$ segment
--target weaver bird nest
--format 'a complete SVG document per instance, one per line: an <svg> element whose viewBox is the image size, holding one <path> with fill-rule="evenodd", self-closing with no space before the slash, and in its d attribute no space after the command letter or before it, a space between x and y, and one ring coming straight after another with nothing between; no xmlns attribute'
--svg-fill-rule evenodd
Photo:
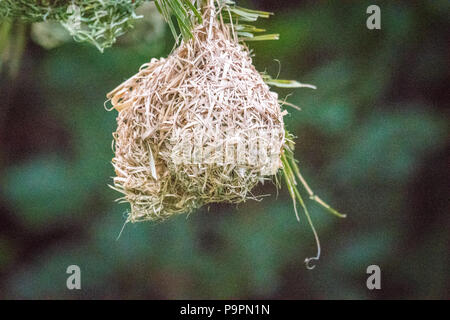
<svg viewBox="0 0 450 320"><path fill-rule="evenodd" d="M280 158L285 142L283 116L276 93L271 92L254 66L248 49L239 43L228 27L211 15L204 23L195 27L192 38L181 43L168 58L154 59L141 67L139 72L107 95L118 114L117 120L118 126L114 134L115 156L112 161L116 174L113 188L124 195L120 200L128 202L132 205L127 221L156 220L163 219L175 214L189 213L194 209L212 202L238 203L256 197L251 191L257 183L271 178L282 165Z"/></svg>

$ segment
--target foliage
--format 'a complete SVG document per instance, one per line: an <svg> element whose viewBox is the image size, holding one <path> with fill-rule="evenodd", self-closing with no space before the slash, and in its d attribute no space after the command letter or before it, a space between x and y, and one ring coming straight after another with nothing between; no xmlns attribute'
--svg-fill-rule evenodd
<svg viewBox="0 0 450 320"><path fill-rule="evenodd" d="M2 0L0 3L0 19L18 19L24 22L58 21L66 28L76 41L86 41L92 43L101 51L115 43L117 37L123 34L132 27L135 20L140 18L135 12L136 8L142 4L145 0L76 0L72 1L62 0Z"/></svg>

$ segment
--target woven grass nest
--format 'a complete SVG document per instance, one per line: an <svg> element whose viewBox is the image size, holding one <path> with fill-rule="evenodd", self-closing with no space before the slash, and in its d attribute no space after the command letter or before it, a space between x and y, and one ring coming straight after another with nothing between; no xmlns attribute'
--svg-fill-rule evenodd
<svg viewBox="0 0 450 320"><path fill-rule="evenodd" d="M141 67L139 72L106 95L118 113L116 131L113 135L115 155L112 161L116 174L113 188L124 195L119 200L131 203L131 209L127 221L160 220L176 214L187 213L205 204L216 202L236 203L257 198L251 191L258 182L271 179L282 165L280 158L285 142L283 115L276 93L270 91L259 72L254 68L248 49L237 41L233 33L212 14L193 30L193 38L183 42L166 58L154 59Z"/></svg>

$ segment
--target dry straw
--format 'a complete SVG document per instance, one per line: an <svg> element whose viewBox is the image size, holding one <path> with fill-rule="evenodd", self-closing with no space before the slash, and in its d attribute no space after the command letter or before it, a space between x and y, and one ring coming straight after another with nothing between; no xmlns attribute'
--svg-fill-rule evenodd
<svg viewBox="0 0 450 320"><path fill-rule="evenodd" d="M207 203L220 202L238 203L256 197L250 192L258 182L271 178L282 165L280 156L284 146L284 129L283 116L276 93L270 91L259 72L254 68L248 49L237 41L226 25L215 16L216 11L211 9L205 11L203 23L194 28L192 38L184 41L167 59L154 59L141 67L140 71L107 95L113 106L119 113L117 119L118 127L114 134L115 148L114 167L117 175L114 179L114 189L124 194L121 200L129 202L132 207L127 221L156 220L166 218L174 214L187 213Z"/></svg>
<svg viewBox="0 0 450 320"><path fill-rule="evenodd" d="M203 10L203 22L196 24L192 31L192 37L186 37L168 58L154 59L141 67L139 72L112 91L107 96L118 113L117 121L118 126L114 136L115 156L112 161L116 172L113 188L124 195L117 201L130 202L131 208L126 223L147 220L161 220L176 214L189 213L200 206L214 202L238 203L246 200L260 198L252 194L252 189L260 182L271 179L281 171L294 204L295 213L298 220L297 202L301 207L312 230L317 244L317 256L305 259L308 268L314 268L311 262L320 258L320 242L307 208L298 188L302 185L310 198L338 217L346 217L327 204L313 192L301 174L293 154L294 143L290 134L286 133L282 119L286 112L281 110L277 94L269 90L268 84L283 87L316 87L292 81L273 79L269 75L259 73L253 66L248 48L237 40L257 40L278 39L277 35L253 36L252 32L258 32L262 30L247 25L243 26L234 23L233 13L248 21L255 21L258 16L268 17L269 13L249 10L233 6L230 0L225 7L230 24L225 24L220 13L223 8L216 9L214 2L210 0L210 5Z"/></svg>

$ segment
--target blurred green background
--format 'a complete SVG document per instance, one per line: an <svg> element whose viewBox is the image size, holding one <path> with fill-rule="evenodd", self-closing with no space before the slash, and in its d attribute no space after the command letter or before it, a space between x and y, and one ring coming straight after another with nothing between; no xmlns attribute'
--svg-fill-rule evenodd
<svg viewBox="0 0 450 320"><path fill-rule="evenodd" d="M136 24L136 29L121 37L117 44L101 53L94 46L67 41L44 50L45 41L38 36L45 32L27 25L27 46L14 78L3 66L0 82L0 299L92 298L207 299L238 298L312 299L420 299L450 299L449 113L448 28L449 1L237 1L247 7L275 11L277 15L259 25L282 35L279 41L249 44L256 52L254 62L259 70L267 70L275 77L281 65L280 77L317 85L318 89L280 90L280 94L301 107L302 111L291 110L285 121L297 137L296 155L305 176L314 190L337 209L349 215L345 220L336 219L310 201L310 210L321 239L323 255L314 271L307 271L302 261L315 253L314 239L305 219L297 223L289 196L284 187L277 196L273 185L267 184L258 188L257 192L273 194L260 202L248 202L237 206L222 204L199 210L188 217L180 216L164 223L128 224L117 241L128 207L113 202L119 195L108 187L113 174L111 141L117 112L106 112L103 106L105 94L137 71L140 65L154 57L167 56L173 45L173 38L157 15L150 15ZM82 290L66 290L66 268L73 263L81 267ZM373 264L380 265L382 290L368 290L366 268ZM368 30L366 8L377 3L381 9L381 30Z"/></svg>

